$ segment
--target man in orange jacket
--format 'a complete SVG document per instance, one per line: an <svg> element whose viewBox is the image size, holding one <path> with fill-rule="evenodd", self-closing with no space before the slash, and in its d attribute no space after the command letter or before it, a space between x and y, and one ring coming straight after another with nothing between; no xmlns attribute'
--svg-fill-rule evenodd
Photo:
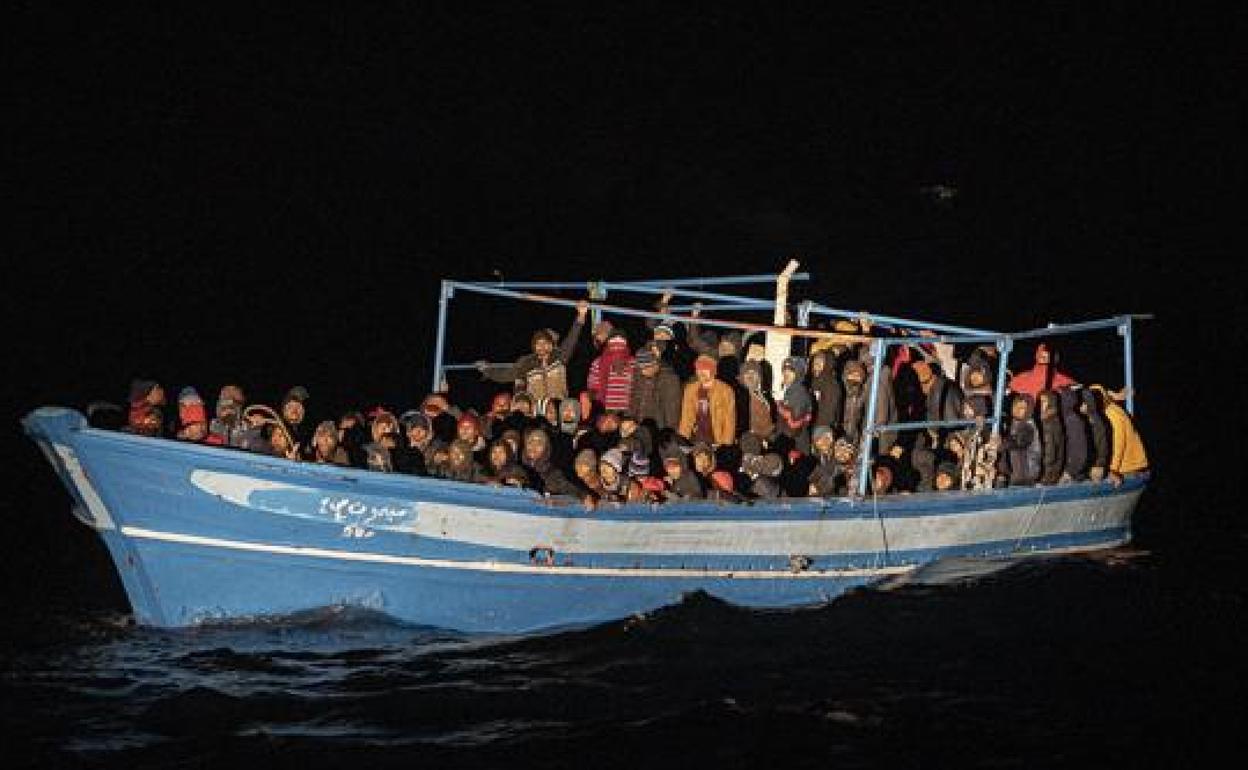
<svg viewBox="0 0 1248 770"><path fill-rule="evenodd" d="M695 379L686 385L683 394L680 422L678 432L687 439L694 442L701 441L717 446L732 444L735 440L736 420L735 394L732 387L716 378L717 360L703 353L695 361Z"/></svg>

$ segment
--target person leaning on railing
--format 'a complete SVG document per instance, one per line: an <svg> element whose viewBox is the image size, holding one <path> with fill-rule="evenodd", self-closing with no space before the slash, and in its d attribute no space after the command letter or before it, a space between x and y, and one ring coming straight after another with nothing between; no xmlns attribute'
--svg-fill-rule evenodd
<svg viewBox="0 0 1248 770"><path fill-rule="evenodd" d="M1129 414L1116 402L1115 397L1120 396L1125 397L1125 392L1111 393L1101 384L1092 384L1088 390L1096 393L1109 424L1112 437L1111 450L1108 465L1108 478L1116 485L1121 483L1125 475L1147 471L1149 464L1142 440Z"/></svg>

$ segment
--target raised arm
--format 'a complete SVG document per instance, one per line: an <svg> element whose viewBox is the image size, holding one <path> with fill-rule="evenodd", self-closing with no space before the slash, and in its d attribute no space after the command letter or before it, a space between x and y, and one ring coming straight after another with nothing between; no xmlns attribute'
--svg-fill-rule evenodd
<svg viewBox="0 0 1248 770"><path fill-rule="evenodd" d="M568 333L560 344L560 349L565 363L570 362L584 326L589 307L587 300L580 300L577 305L575 319Z"/></svg>

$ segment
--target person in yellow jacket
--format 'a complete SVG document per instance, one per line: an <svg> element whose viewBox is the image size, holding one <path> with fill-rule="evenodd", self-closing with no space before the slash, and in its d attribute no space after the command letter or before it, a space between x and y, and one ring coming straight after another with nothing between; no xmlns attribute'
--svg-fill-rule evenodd
<svg viewBox="0 0 1248 770"><path fill-rule="evenodd" d="M1140 472L1148 470L1148 461L1142 440L1135 428L1130 415L1114 400L1118 393L1111 393L1101 384L1094 384L1089 387L1098 394L1111 429L1112 443L1108 470L1110 479L1116 484L1121 482L1123 475Z"/></svg>
<svg viewBox="0 0 1248 770"><path fill-rule="evenodd" d="M695 360L695 379L684 387L678 433L693 442L703 441L716 446L732 444L735 440L736 420L735 392L731 386L716 378L717 361L712 357L703 353Z"/></svg>

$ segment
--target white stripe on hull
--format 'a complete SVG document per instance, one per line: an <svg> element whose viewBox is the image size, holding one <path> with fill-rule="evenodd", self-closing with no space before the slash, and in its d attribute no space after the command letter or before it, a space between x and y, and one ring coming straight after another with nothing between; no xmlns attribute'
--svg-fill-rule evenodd
<svg viewBox="0 0 1248 770"><path fill-rule="evenodd" d="M421 537L512 550L527 550L539 544L552 546L562 553L730 555L772 556L858 554L889 549L894 551L935 549L1100 531L1126 525L1140 492L1132 494L957 513L889 518L886 507L881 507L882 521L875 516L870 499L861 501L862 518L784 520L782 511L773 520L681 520L680 514L655 511L654 519L623 521L580 516L536 515L453 504L395 500L395 504L415 512L407 521L393 527L375 526L380 530L392 529ZM195 486L238 505L291 515L314 515L315 502L300 503L306 513L257 499L256 493L287 492L315 500L323 493L318 489L234 474L195 470L190 477Z"/></svg>
<svg viewBox="0 0 1248 770"><path fill-rule="evenodd" d="M293 556L408 566L501 573L538 574L564 576L675 578L788 579L814 579L876 577L904 574L914 569L914 565L867 569L855 568L793 572L785 570L722 570L667 568L623 568L607 567L545 566L487 561L462 561L296 546L241 541L165 532L124 525L120 532L129 537L205 547Z"/></svg>

